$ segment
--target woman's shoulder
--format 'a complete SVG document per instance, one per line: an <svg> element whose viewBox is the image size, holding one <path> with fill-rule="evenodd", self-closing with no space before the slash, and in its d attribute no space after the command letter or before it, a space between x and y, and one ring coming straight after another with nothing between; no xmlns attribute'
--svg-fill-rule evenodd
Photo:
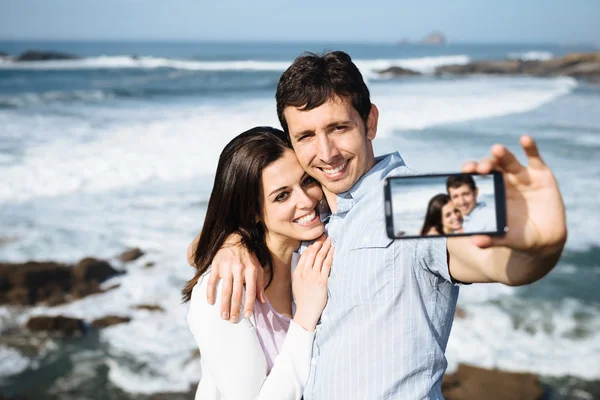
<svg viewBox="0 0 600 400"><path fill-rule="evenodd" d="M207 295L208 283L210 272L210 270L198 278L198 280L195 285L192 289L191 296L189 304L189 308L188 317L192 315L200 315L203 311L208 309L213 306L208 302Z"/></svg>
<svg viewBox="0 0 600 400"><path fill-rule="evenodd" d="M192 290L188 315L188 321L190 318L213 319L221 320L219 312L221 302L222 294L223 280L218 280L215 292L215 300L213 304L209 303L207 297L210 267L198 280ZM242 305L244 304L245 298L245 289L242 290ZM242 310L239 315L243 315Z"/></svg>

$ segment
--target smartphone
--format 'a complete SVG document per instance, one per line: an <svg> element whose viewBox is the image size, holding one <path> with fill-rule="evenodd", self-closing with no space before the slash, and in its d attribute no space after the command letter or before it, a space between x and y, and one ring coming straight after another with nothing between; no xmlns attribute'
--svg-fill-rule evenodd
<svg viewBox="0 0 600 400"><path fill-rule="evenodd" d="M386 225L388 237L394 239L432 237L468 236L481 234L490 235L503 235L508 231L506 213L505 187L501 173L495 171L485 175L455 173L389 177L384 181Z"/></svg>

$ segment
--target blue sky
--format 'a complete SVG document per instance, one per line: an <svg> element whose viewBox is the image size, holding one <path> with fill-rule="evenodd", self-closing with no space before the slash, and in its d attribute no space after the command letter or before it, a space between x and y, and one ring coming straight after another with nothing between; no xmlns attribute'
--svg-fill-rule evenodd
<svg viewBox="0 0 600 400"><path fill-rule="evenodd" d="M0 0L0 39L97 40L194 40L306 41L395 42L405 37L416 41L432 30L440 30L453 42L483 42L570 43L577 42L600 43L600 0L414 0L347 1L335 0L147 0Z"/></svg>

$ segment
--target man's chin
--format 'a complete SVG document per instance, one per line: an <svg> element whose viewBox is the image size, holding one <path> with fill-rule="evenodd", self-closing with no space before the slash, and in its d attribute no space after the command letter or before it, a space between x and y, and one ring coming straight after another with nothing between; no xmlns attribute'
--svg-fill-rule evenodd
<svg viewBox="0 0 600 400"><path fill-rule="evenodd" d="M338 195L342 193L346 192L351 189L353 185L349 182L346 180L338 180L340 181L326 182L321 182L324 188L331 193Z"/></svg>

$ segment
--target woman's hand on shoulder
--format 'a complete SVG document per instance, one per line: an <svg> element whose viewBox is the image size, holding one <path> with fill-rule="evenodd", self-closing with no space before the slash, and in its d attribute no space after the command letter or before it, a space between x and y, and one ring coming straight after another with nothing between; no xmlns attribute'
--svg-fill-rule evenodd
<svg viewBox="0 0 600 400"><path fill-rule="evenodd" d="M323 234L303 252L292 276L292 283L296 304L296 312L294 317L294 321L308 331L313 331L327 302L327 283L333 259L333 249L330 239Z"/></svg>

